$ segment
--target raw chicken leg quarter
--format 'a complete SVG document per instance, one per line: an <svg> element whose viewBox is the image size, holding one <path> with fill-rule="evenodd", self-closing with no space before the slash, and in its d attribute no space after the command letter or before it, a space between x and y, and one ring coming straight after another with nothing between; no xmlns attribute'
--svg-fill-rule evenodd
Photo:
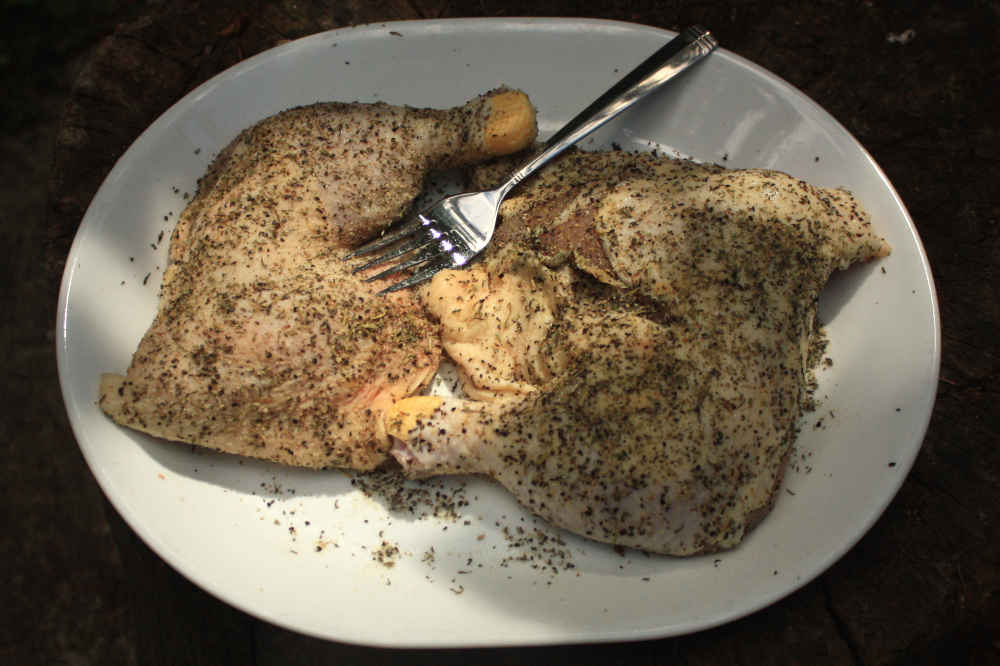
<svg viewBox="0 0 1000 666"><path fill-rule="evenodd" d="M214 160L172 235L169 266L163 277L158 314L140 344L125 375L105 374L100 383L100 407L118 423L160 437L297 466L371 469L386 459L388 441L380 430L382 409L425 386L437 370L441 352L437 325L408 291L385 298L374 295L385 284L366 284L350 272L355 263L343 261L346 252L404 215L431 170L462 166L527 147L536 135L534 112L525 94L501 88L451 110L423 109L376 104L323 103L287 110L244 131Z"/></svg>
<svg viewBox="0 0 1000 666"><path fill-rule="evenodd" d="M806 399L812 347L819 337L814 320L819 293L833 271L889 253L855 199L847 192L814 187L782 173L760 170L735 171L650 155L576 152L549 167L504 206L501 230L483 262L469 271L439 273L423 296L429 310L441 320L444 349L458 365L468 399L421 397L400 400L386 414L386 428L395 441L392 453L410 476L477 472L495 478L533 512L568 530L603 542L674 555L690 555L734 547L769 511L782 478ZM503 166L481 172L485 186Z"/></svg>

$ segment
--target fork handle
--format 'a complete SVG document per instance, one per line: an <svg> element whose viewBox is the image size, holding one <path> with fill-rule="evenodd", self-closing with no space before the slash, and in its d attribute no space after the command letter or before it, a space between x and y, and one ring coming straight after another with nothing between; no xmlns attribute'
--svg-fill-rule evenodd
<svg viewBox="0 0 1000 666"><path fill-rule="evenodd" d="M625 110L637 101L658 88L707 55L717 47L717 41L708 30L696 25L687 28L644 61L555 133L546 143L543 151L515 172L498 190L500 200L511 189L565 150Z"/></svg>

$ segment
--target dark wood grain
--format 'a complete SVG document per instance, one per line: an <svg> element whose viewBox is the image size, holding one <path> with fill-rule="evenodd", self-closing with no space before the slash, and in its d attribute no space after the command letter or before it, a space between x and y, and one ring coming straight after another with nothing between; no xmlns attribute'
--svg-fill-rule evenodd
<svg viewBox="0 0 1000 666"><path fill-rule="evenodd" d="M157 115L195 86L238 61L287 40L339 26L383 20L460 16L580 15L627 20L674 29L694 21L710 27L725 46L785 78L827 109L872 152L907 204L925 244L935 274L943 321L943 360L938 400L922 452L897 498L863 540L821 578L777 604L738 622L687 637L631 644L443 652L389 651L318 641L258 621L202 593L152 554L110 508L105 512L113 537L69 534L67 547L105 548L115 554L98 558L114 594L104 594L102 607L79 609L108 617L110 626L123 633L87 663L206 664L428 663L538 664L1000 664L1000 476L998 388L1000 301L997 294L1000 248L997 174L1000 152L998 96L989 93L1000 79L1000 4L993 2L940 3L739 1L730 3L703 2L451 2L447 0L300 2L180 2L153 5L101 42L86 60L64 113L54 152L45 272L54 282L86 206L119 155ZM61 657L44 646L44 636L32 637L48 664ZM52 435L72 448L72 437L63 420ZM903 45L886 38L909 28L917 37ZM85 494L92 504L98 492L91 486ZM31 636L30 621L20 629Z"/></svg>

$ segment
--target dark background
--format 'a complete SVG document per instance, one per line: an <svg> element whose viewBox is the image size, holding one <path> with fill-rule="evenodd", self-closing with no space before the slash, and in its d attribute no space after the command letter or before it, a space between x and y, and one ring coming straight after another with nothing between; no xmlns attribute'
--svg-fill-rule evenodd
<svg viewBox="0 0 1000 666"><path fill-rule="evenodd" d="M605 664L1000 664L1000 500L997 397L1000 242L998 238L998 108L1000 3L853 1L622 2L393 0L330 2L145 2L122 0L0 0L0 289L0 347L7 379L0 405L4 582L0 616L0 664L600 663ZM257 621L206 595L168 568L141 543L105 501L73 441L59 393L53 345L56 299L63 261L83 212L113 162L146 126L184 93L227 66L285 40L344 25L391 19L506 15L579 15L635 21L672 29L696 22L712 28L724 46L777 73L820 103L867 147L892 180L915 220L934 269L943 323L943 360L937 405L923 449L899 495L867 536L825 574L788 598L750 617L694 636L631 644L437 652L378 650L316 641ZM910 28L916 35L904 44L887 39Z"/></svg>

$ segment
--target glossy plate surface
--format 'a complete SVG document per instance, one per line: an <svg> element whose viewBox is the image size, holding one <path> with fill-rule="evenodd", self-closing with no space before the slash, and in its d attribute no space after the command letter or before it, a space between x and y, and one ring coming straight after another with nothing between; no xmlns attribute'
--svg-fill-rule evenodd
<svg viewBox="0 0 1000 666"><path fill-rule="evenodd" d="M323 638L385 646L515 645L660 637L702 629L745 615L790 593L826 569L864 534L899 489L920 447L934 402L940 354L940 326L930 269L912 222L890 183L864 149L824 110L774 75L725 50L718 51L662 91L602 129L589 146L655 147L732 167L774 167L823 186L845 186L856 194L894 250L886 260L836 275L820 301L834 364L819 374L821 407L807 418L775 511L734 552L683 560L624 553L561 533L523 513L506 493L483 480L454 480L440 486L456 500L455 516L410 513L361 492L344 473L288 469L163 442L117 427L95 407L99 374L123 371L154 314L170 231L211 158L243 128L285 108L320 100L381 101L418 106L452 106L501 83L525 90L537 106L542 136L550 133L673 35L638 25L588 20L520 19L392 23L334 31L291 42L241 63L194 90L157 120L122 157L92 201L71 250L58 304L57 353L65 403L77 440L98 482L121 515L157 553L191 580L231 604L279 625Z"/></svg>

